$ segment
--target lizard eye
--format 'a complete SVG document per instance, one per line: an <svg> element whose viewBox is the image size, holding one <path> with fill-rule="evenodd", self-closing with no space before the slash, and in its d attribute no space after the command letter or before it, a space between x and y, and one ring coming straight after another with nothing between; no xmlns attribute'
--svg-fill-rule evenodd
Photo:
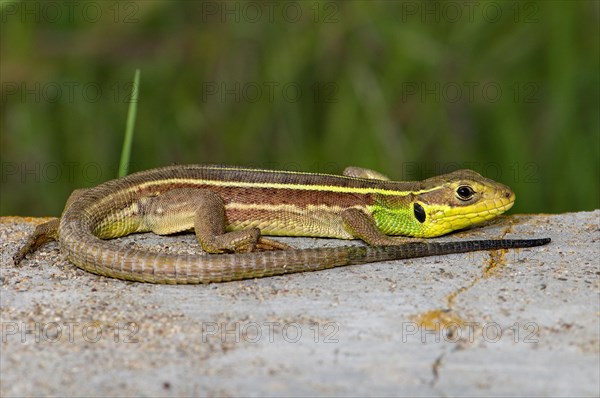
<svg viewBox="0 0 600 398"><path fill-rule="evenodd" d="M459 186L456 192L457 194L459 199L465 201L471 199L475 193L475 192L470 186L462 185L463 186Z"/></svg>

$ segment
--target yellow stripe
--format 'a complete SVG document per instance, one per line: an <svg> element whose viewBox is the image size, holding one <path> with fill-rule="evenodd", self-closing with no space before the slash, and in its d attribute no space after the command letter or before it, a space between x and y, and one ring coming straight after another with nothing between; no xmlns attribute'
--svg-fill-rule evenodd
<svg viewBox="0 0 600 398"><path fill-rule="evenodd" d="M281 204L275 205L252 203L235 203L233 202L225 205L226 209L239 210L255 210L278 211L285 211L289 212L304 213L307 209L309 212L316 211L322 211L338 213L348 208L352 208L363 209L367 207L366 205L357 205L348 207L344 207L336 205L331 206L322 204L308 204L305 209L297 205L289 204Z"/></svg>
<svg viewBox="0 0 600 398"><path fill-rule="evenodd" d="M393 196L406 196L412 194L416 195L437 190L441 188L440 186L424 190L416 191L399 191L390 189L346 187L330 185L316 185L294 184L272 183L266 182L262 183L258 183L239 181L228 181L204 179L192 178L171 178L169 179L155 180L137 184L127 189L117 191L114 193L120 195L136 191L140 189L149 188L153 186L159 187L168 184L180 184L203 185L225 187L254 188L265 189L284 189L310 191L317 191L343 193L372 194L377 194ZM215 170L241 170L277 173L283 173L280 171L250 169L230 168L220 168L214 167ZM108 195L90 207L101 208L105 203L113 200L112 195ZM338 178L354 180L362 180L362 179L350 177L331 175ZM284 173L309 175L311 173L289 172Z"/></svg>
<svg viewBox="0 0 600 398"><path fill-rule="evenodd" d="M404 191L390 190L378 188L368 188L346 187L330 185L315 185L293 184L271 183L267 182L263 183L257 183L238 181L207 180L199 179L172 178L167 180L151 181L136 185L136 187L146 188L155 185L159 186L163 184L181 183L190 184L229 187L252 188L261 188L284 189L312 191L318 191L342 193L350 193L371 194L375 193L385 195L407 196L412 193L416 195L437 190L442 187L434 187L430 189L417 191Z"/></svg>

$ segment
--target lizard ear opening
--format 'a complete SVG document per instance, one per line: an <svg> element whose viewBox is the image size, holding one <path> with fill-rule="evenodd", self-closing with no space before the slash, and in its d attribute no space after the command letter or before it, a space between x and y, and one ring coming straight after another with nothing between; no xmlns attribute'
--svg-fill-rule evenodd
<svg viewBox="0 0 600 398"><path fill-rule="evenodd" d="M426 214L424 208L418 203L414 203L413 210L415 218L421 223L424 223L426 219Z"/></svg>

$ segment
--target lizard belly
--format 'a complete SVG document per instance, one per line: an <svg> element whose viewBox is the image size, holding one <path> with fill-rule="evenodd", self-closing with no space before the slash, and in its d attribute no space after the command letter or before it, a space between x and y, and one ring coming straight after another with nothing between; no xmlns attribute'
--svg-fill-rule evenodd
<svg viewBox="0 0 600 398"><path fill-rule="evenodd" d="M320 205L309 205L305 207L299 207L291 205L269 205L265 206L254 204L229 204L225 206L226 211L227 227L228 231L245 229L255 227L260 229L263 235L284 236L301 236L324 237L343 239L353 239L352 235L346 230L340 212L344 209Z"/></svg>

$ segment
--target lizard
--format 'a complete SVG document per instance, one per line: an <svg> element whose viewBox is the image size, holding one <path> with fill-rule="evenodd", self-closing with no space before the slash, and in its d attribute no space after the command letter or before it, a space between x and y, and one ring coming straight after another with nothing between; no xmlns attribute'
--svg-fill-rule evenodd
<svg viewBox="0 0 600 398"><path fill-rule="evenodd" d="M424 239L435 237L483 223L511 209L516 196L510 188L470 170L460 170L419 181L406 182L392 181L384 175L369 169L348 166L341 175L256 169L217 165L176 165L142 171L89 188L75 190L69 198L61 216L39 225L13 257L14 263L19 264L26 255L50 240L57 240L61 251L72 264L92 273L127 280L154 283L183 284L220 282L327 269L346 265L485 250L531 247L550 243L550 238L526 239L492 239L448 242L434 242ZM206 255L167 254L123 247L108 240L134 233L145 232L167 235L192 229ZM362 240L366 245L325 248L297 249L263 236L299 236Z"/></svg>

